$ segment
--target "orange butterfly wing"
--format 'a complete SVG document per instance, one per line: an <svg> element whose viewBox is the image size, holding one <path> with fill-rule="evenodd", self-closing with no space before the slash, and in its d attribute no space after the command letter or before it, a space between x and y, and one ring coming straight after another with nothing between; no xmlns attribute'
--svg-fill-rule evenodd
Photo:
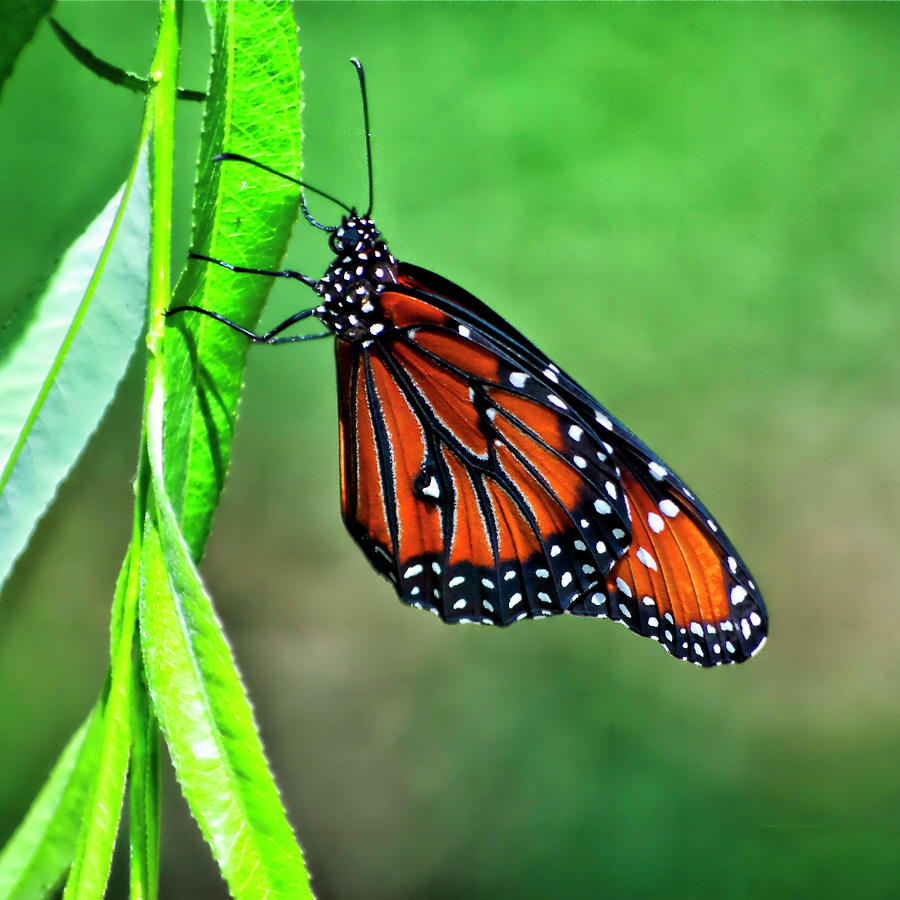
<svg viewBox="0 0 900 900"><path fill-rule="evenodd" d="M404 602L433 611L445 621L500 624L567 611L618 620L637 633L659 641L672 655L706 666L746 659L762 646L768 624L759 591L725 535L689 490L647 447L509 325L469 295L431 273L405 265L399 287L378 297L391 330L375 342L336 342L340 405L342 510L348 528L377 569L391 579Z"/></svg>

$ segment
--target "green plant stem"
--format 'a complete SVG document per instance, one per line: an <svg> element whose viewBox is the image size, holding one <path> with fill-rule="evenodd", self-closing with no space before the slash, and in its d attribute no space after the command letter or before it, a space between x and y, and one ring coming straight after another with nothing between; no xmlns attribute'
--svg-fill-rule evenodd
<svg viewBox="0 0 900 900"><path fill-rule="evenodd" d="M103 79L137 93L146 94L151 87L151 82L133 73L124 70L100 58L78 40L54 18L50 17L49 23L60 42L75 59L89 70ZM176 93L179 99L201 102L206 99L206 92L179 88Z"/></svg>
<svg viewBox="0 0 900 900"><path fill-rule="evenodd" d="M135 485L135 511L132 541L126 556L127 575L124 590L117 592L112 615L110 690L104 715L101 762L90 796L93 802L88 805L65 894L66 900L101 897L107 880L133 733L132 728L132 690L143 690L143 683L134 676L133 643L137 618L137 598L139 593L142 525L147 513L150 478L147 448L147 409L155 377L162 362L158 352L162 339L163 313L169 300L175 93L179 46L179 20L175 0L161 0L157 46L151 69L152 89L148 95L141 135L141 145L149 135L151 162L151 219L150 282L147 373L140 457ZM157 881L158 873L143 871L140 883L144 887Z"/></svg>
<svg viewBox="0 0 900 900"><path fill-rule="evenodd" d="M151 242L147 342L148 350L141 446L136 483L132 544L139 557L151 486L150 467L147 446L149 404L155 381L162 381L164 361L161 353L166 309L171 296L171 229L173 198L174 131L181 18L174 0L161 0L159 37L150 75L152 87L149 93L145 121L150 123ZM137 666L132 689L142 694L132 698L133 748L132 766L141 766L140 771L132 770L133 789L141 794L130 810L131 854L130 892L132 900L153 900L158 892L160 783L159 778L159 727Z"/></svg>

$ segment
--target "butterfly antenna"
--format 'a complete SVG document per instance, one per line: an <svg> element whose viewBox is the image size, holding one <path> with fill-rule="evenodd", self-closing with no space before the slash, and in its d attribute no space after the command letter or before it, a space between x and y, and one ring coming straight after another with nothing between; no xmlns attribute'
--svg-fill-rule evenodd
<svg viewBox="0 0 900 900"><path fill-rule="evenodd" d="M352 213L352 209L332 195L309 184L272 168L258 161L240 154L230 153L222 153L213 158L213 162L224 161L238 161L245 162L300 186L301 190L301 207L304 215L308 222L314 226L327 232L337 231L336 226L327 226L317 221L309 214L304 191L310 191L329 200L342 208L349 213Z"/></svg>
<svg viewBox="0 0 900 900"><path fill-rule="evenodd" d="M373 204L373 169L372 164L371 141L367 96L364 70L360 60L351 57L351 62L356 68L359 80L362 99L366 147L368 178L368 207L364 217L371 215Z"/></svg>

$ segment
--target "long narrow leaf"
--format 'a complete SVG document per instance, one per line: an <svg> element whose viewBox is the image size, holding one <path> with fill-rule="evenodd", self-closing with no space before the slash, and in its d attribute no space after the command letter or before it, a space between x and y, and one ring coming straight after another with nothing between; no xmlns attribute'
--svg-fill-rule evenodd
<svg viewBox="0 0 900 900"><path fill-rule="evenodd" d="M311 897L302 854L284 812L264 754L250 706L229 647L181 533L163 486L162 459L162 379L154 387L148 418L148 440L156 510L155 521L144 533L140 617L143 655L154 704L180 784L205 837L211 847L233 896L239 900Z"/></svg>
<svg viewBox="0 0 900 900"><path fill-rule="evenodd" d="M296 176L300 171L300 80L296 23L289 2L225 3L208 3L213 27L213 63L201 143L192 232L193 249L213 257L263 268L277 268L286 248L291 224L297 216L297 188L256 168L238 162L214 163L211 158L222 151L243 153ZM229 463L231 442L248 341L208 318L189 314L167 320L165 345L166 369L166 475L168 491L194 558L200 558ZM173 305L191 304L215 310L252 328L256 324L273 279L231 273L214 265L192 261L176 287Z"/></svg>
<svg viewBox="0 0 900 900"><path fill-rule="evenodd" d="M143 668L140 662L135 666L132 696L132 753L129 782L130 900L156 900L158 893L160 827L160 735L158 725L142 675Z"/></svg>
<svg viewBox="0 0 900 900"><path fill-rule="evenodd" d="M41 900L60 881L71 863L90 785L94 780L99 752L102 720L102 704L98 704L68 743L21 824L0 853L0 900Z"/></svg>
<svg viewBox="0 0 900 900"><path fill-rule="evenodd" d="M148 279L149 205L146 152L138 153L128 181L83 234L68 250L21 332L13 322L0 364L0 582L1 586L64 477L74 464L103 415L128 364L144 322Z"/></svg>
<svg viewBox="0 0 900 900"><path fill-rule="evenodd" d="M99 900L104 894L116 838L127 771L131 741L131 697L134 675L133 645L139 590L139 556L132 551L127 558L126 570L120 577L115 605L122 608L116 631L105 704L103 710L96 767L84 807L85 815L63 897L67 900Z"/></svg>
<svg viewBox="0 0 900 900"><path fill-rule="evenodd" d="M0 900L30 900L46 896L49 890L61 880L72 863L92 789L96 781L104 727L104 716L110 692L111 676L108 672L101 699L70 741L22 822L0 854ZM111 648L119 647L126 614L127 584L134 571L134 550L130 545L116 583L111 628Z"/></svg>

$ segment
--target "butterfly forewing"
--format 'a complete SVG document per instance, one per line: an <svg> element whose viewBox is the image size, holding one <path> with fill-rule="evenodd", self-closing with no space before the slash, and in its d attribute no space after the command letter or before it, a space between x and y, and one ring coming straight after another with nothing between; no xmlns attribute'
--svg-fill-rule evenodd
<svg viewBox="0 0 900 900"><path fill-rule="evenodd" d="M338 343L338 378L355 385L355 401L345 387L342 413L356 410L355 417L343 415L342 472L344 515L350 530L375 565L394 580L404 601L433 610L448 622L473 621L507 624L520 618L565 611L584 591L603 591L603 578L627 545L628 513L624 498L614 487L616 473L605 453L585 439L584 429L565 417L554 385L526 377L488 339L413 297L391 293L384 298L404 327L370 348ZM594 454L589 465L572 448ZM382 505L373 504L373 485L378 485ZM467 352L474 356L468 372L462 369ZM396 537L384 525L397 518ZM387 572L383 561L389 553L393 561ZM381 419L381 430L371 422Z"/></svg>

